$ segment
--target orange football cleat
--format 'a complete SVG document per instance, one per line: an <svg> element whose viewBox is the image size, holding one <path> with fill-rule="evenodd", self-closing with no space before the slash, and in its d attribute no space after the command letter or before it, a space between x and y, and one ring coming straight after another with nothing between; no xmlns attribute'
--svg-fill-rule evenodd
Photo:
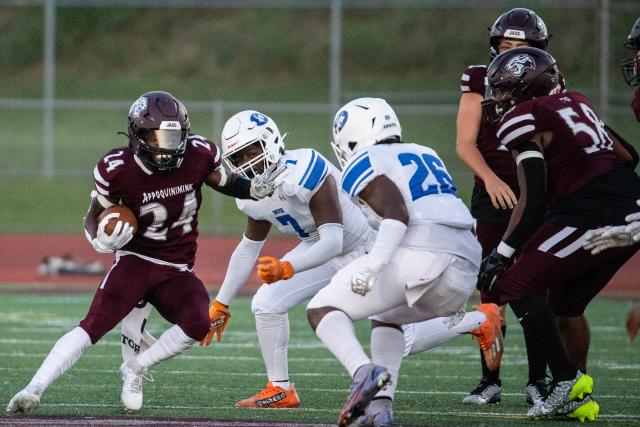
<svg viewBox="0 0 640 427"><path fill-rule="evenodd" d="M485 361L489 370L494 371L500 367L502 357L504 349L503 335L501 328L500 308L497 305L490 303L488 304L482 304L473 308L485 314L486 318L484 322L477 328L471 331L474 337L477 341L484 355Z"/></svg>
<svg viewBox="0 0 640 427"><path fill-rule="evenodd" d="M235 404L236 408L256 407L259 408L297 408L300 404L300 400L296 392L294 384L292 382L288 391L278 386L275 386L269 381L264 389L255 395L249 398L240 401Z"/></svg>

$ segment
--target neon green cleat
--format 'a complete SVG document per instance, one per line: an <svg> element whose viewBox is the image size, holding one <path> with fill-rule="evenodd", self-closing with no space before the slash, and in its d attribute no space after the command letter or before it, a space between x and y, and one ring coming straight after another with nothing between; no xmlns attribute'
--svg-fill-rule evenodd
<svg viewBox="0 0 640 427"><path fill-rule="evenodd" d="M569 401L572 401L576 399L583 399L586 394L591 394L593 389L593 378L586 374L581 374L578 378L571 390L569 397Z"/></svg>
<svg viewBox="0 0 640 427"><path fill-rule="evenodd" d="M591 395L588 394L581 400L572 401L566 404L555 413L554 417L557 417L567 419L577 419L584 423L584 419L594 422L599 412L599 406L597 402L593 400Z"/></svg>
<svg viewBox="0 0 640 427"><path fill-rule="evenodd" d="M577 400L585 399L583 398L592 393L593 387L593 379L588 375L578 372L575 379L571 380L558 382L553 384L548 396L542 401L537 403L527 412L527 416L533 418L552 416L556 415L557 411L564 407L564 406Z"/></svg>
<svg viewBox="0 0 640 427"><path fill-rule="evenodd" d="M580 422L584 422L586 419L590 421L595 421L600 409L598 403L594 400L589 400L573 412L567 416L570 418L576 418L580 420Z"/></svg>

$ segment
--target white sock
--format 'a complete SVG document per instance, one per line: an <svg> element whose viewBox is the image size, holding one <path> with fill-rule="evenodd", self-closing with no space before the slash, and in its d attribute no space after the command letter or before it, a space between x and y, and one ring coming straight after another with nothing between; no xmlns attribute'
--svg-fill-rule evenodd
<svg viewBox="0 0 640 427"><path fill-rule="evenodd" d="M478 327L485 321L486 317L482 312L476 311L464 313L464 317L456 322L454 316L434 318L426 321L413 324L408 328L405 328L405 334L409 329L413 328L413 343L408 354L415 354L438 346L456 337L461 334L469 333Z"/></svg>
<svg viewBox="0 0 640 427"><path fill-rule="evenodd" d="M195 340L186 335L182 329L177 325L173 325L161 335L155 343L145 351L134 358L126 362L134 371L140 372L144 368L152 367L158 363L185 352L195 343Z"/></svg>
<svg viewBox="0 0 640 427"><path fill-rule="evenodd" d="M268 377L272 384L281 387L286 390L290 388L288 369L288 345L290 329L288 315L287 313L256 313L255 316L257 334L263 358L267 371Z"/></svg>
<svg viewBox="0 0 640 427"><path fill-rule="evenodd" d="M30 392L41 395L48 386L56 379L77 362L87 347L91 346L91 339L85 330L80 327L76 327L58 340L49 353L27 387Z"/></svg>
<svg viewBox="0 0 640 427"><path fill-rule="evenodd" d="M396 388L398 383L400 366L402 361L405 346L404 333L396 328L380 326L372 329L371 336L371 349L372 361L374 364L384 366L391 375L391 384L385 389L378 392L375 397L385 396L393 399Z"/></svg>
<svg viewBox="0 0 640 427"><path fill-rule="evenodd" d="M320 321L316 329L316 333L326 347L327 347L346 369L352 378L358 368L371 362L358 341L355 332L352 320L343 312L339 310L335 310L326 314Z"/></svg>
<svg viewBox="0 0 640 427"><path fill-rule="evenodd" d="M150 314L152 305L148 303L141 308L135 306L131 311L121 322L121 346L123 360L126 361L131 358L136 356L142 351L142 344L143 328Z"/></svg>

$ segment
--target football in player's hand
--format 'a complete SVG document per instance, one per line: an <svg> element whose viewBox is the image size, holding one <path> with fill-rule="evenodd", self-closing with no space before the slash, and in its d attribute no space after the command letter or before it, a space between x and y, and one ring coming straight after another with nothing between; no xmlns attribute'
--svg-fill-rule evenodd
<svg viewBox="0 0 640 427"><path fill-rule="evenodd" d="M129 223L135 232L137 229L137 219L133 211L125 205L113 205L103 211L98 217L98 224L108 215L109 219L104 231L107 235L111 235L118 221L121 221Z"/></svg>

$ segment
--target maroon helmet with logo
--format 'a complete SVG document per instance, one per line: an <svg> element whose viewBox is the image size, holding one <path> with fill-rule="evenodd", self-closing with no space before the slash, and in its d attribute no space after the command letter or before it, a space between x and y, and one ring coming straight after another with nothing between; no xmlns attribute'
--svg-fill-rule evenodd
<svg viewBox="0 0 640 427"><path fill-rule="evenodd" d="M559 72L554 58L548 53L540 49L531 47L511 48L497 57L489 66L487 70L487 81L491 89L491 100L483 102L483 108L488 120L496 122L495 112L500 116L517 104L538 97L550 95L561 91Z"/></svg>
<svg viewBox="0 0 640 427"><path fill-rule="evenodd" d="M145 165L156 171L166 172L179 167L186 149L186 143L190 125L187 111L183 104L169 93L160 91L146 93L136 100L130 108L128 116L129 123L128 128L129 146Z"/></svg>
<svg viewBox="0 0 640 427"><path fill-rule="evenodd" d="M547 31L547 28L544 22L536 13L529 9L523 8L515 8L499 16L490 29L490 47L491 59L494 59L498 54L498 48L501 38L508 38L524 40L528 42L530 46L545 50L550 36Z"/></svg>
<svg viewBox="0 0 640 427"><path fill-rule="evenodd" d="M625 48L633 49L636 53L631 57L627 58L622 61L622 68L623 76L628 85L633 86L640 85L640 18L638 18L634 24L624 44Z"/></svg>

